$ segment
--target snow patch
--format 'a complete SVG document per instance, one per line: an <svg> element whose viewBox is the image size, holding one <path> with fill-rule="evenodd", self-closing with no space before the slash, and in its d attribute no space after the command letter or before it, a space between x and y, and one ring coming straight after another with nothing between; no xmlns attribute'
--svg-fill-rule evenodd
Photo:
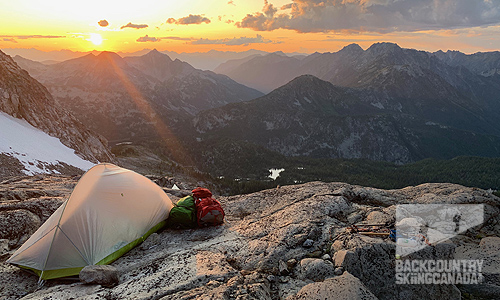
<svg viewBox="0 0 500 300"><path fill-rule="evenodd" d="M281 168L283 169L276 169L272 168L274 169L269 169L269 173L270 171L271 173L268 177L274 180L278 177L281 172L285 171L285 169Z"/></svg>
<svg viewBox="0 0 500 300"><path fill-rule="evenodd" d="M25 168L23 171L26 175L32 175L42 173L56 173L43 166L49 164L56 165L60 163L65 163L81 169L85 171L91 168L94 164L79 157L74 152L74 150L62 144L58 138L53 137L42 131L34 127L24 120L15 118L3 112L0 112L0 153L4 153L17 159L22 163Z"/></svg>

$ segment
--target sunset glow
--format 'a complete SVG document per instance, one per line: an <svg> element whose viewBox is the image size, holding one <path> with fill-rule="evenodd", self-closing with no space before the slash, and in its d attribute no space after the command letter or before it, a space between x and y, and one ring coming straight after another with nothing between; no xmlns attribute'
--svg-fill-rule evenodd
<svg viewBox="0 0 500 300"><path fill-rule="evenodd" d="M202 1L198 0L180 1L163 1L147 0L136 2L86 0L85 4L70 1L52 0L42 1L20 0L0 2L0 48L34 48L44 51L51 51L65 49L76 51L102 50L132 52L146 48L182 52L205 52L213 49L223 51L242 51L250 49L304 53L336 51L350 43L357 43L365 48L377 41L395 42L404 47L430 51L454 49L469 53L480 51L492 51L500 48L500 1L448 1L442 0L394 1L356 0L345 1L279 0L260 1L224 0ZM407 2L398 6L396 2Z"/></svg>

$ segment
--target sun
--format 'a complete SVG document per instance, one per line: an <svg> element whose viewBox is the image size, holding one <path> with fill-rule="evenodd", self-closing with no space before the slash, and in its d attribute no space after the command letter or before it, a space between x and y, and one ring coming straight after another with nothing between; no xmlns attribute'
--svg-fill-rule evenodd
<svg viewBox="0 0 500 300"><path fill-rule="evenodd" d="M93 43L95 45L101 45L103 41L103 39L101 35L96 33L90 33L90 38L87 40Z"/></svg>

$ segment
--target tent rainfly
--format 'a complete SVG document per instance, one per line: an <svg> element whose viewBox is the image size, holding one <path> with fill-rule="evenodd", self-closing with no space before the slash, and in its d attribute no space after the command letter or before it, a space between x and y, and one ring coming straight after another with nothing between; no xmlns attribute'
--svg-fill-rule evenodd
<svg viewBox="0 0 500 300"><path fill-rule="evenodd" d="M88 265L100 265L109 264L146 239L149 235L163 227L173 205L169 198L160 187L145 177L132 171L110 164L98 164L85 173L75 187L69 199L62 204L52 215L12 256L7 262L32 271L39 275L41 280L78 275L82 268Z"/></svg>

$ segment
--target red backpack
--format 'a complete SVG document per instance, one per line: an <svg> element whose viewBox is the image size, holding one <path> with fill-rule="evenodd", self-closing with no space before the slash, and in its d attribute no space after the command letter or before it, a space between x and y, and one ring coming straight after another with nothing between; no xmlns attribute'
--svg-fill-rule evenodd
<svg viewBox="0 0 500 300"><path fill-rule="evenodd" d="M216 200L212 198L212 193L207 189L198 187L192 191L195 202L196 207L197 221L199 226L213 226L217 225L222 224L225 214L220 203Z"/></svg>

